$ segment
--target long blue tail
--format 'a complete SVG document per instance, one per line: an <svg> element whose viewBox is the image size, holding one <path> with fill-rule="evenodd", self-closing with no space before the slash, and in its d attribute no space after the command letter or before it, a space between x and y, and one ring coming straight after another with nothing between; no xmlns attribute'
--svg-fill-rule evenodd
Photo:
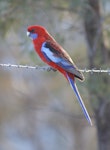
<svg viewBox="0 0 110 150"><path fill-rule="evenodd" d="M72 79L67 75L68 80L71 86L71 87L75 93L76 96L81 107L88 122L92 125L92 122L87 110L82 99L80 95L77 87L73 79Z"/></svg>

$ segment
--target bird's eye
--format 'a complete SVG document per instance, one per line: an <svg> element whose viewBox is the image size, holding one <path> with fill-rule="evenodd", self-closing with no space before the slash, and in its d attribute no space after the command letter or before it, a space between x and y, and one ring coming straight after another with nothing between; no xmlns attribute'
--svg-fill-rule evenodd
<svg viewBox="0 0 110 150"><path fill-rule="evenodd" d="M31 33L34 33L36 31L33 29L32 28Z"/></svg>

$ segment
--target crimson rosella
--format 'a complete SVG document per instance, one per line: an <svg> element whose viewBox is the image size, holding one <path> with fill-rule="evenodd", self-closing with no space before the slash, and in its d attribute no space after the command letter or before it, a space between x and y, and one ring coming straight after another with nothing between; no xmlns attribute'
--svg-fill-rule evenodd
<svg viewBox="0 0 110 150"><path fill-rule="evenodd" d="M32 39L34 46L35 49L38 54L42 60L56 70L57 70L63 74L69 82L73 90L74 91L77 98L83 111L86 118L91 125L92 125L92 122L86 108L80 95L76 85L75 82L75 77L82 81L84 80L84 76L82 74L75 65L72 60L68 54L55 40L48 32L44 27L36 25L32 25L34 26L29 26L27 30L27 36L28 36Z"/></svg>

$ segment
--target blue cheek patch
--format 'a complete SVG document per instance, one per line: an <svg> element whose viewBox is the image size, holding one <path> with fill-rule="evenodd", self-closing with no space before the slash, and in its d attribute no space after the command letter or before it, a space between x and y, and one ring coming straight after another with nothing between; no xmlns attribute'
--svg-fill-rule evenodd
<svg viewBox="0 0 110 150"><path fill-rule="evenodd" d="M35 33L31 33L30 36L33 40L37 39L38 35Z"/></svg>

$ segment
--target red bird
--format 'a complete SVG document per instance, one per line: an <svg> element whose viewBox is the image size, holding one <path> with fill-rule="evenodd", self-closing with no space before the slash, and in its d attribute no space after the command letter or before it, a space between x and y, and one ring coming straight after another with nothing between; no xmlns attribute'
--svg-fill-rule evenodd
<svg viewBox="0 0 110 150"><path fill-rule="evenodd" d="M75 78L77 78L82 81L84 80L84 76L82 74L75 65L72 60L68 54L55 40L48 32L45 28L41 26L33 25L34 26L29 26L27 30L27 36L28 36L32 39L34 46L35 49L38 54L42 60L53 68L57 70L63 74L69 82L73 90L74 91L77 98L83 111L86 118L91 125L92 125L92 122L88 113L81 97L78 91L77 87L75 83Z"/></svg>

